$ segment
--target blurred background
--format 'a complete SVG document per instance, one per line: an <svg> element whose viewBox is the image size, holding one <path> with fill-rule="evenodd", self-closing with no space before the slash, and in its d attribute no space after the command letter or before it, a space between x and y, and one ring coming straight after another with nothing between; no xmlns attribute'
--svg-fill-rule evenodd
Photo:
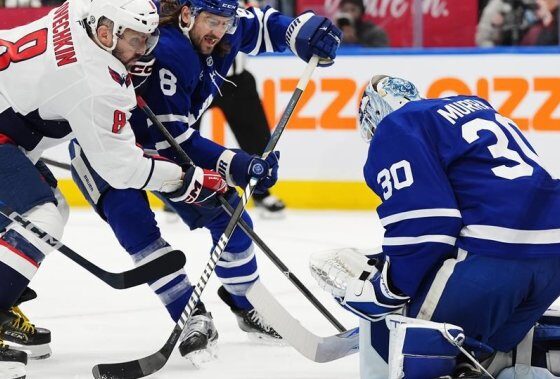
<svg viewBox="0 0 560 379"><path fill-rule="evenodd" d="M286 14L293 15L309 9L332 18L344 32L344 40L335 64L329 68L316 70L303 98L279 144L281 152L280 181L271 191L284 201L289 209L374 209L379 202L363 183L362 168L369 146L361 140L356 120L357 106L363 89L373 74L387 74L404 77L415 82L425 97L436 97L457 94L474 94L487 99L504 115L514 120L552 170L560 175L560 162L557 151L560 144L560 115L558 108L560 97L559 0L274 0L249 4L257 6L271 5ZM304 68L303 62L288 53L247 58L246 67L254 76L270 127L276 124ZM0 0L0 29L6 29L26 23L43 15L61 2L53 0ZM219 108L212 108L203 118L201 128L203 134L227 146L235 146L237 142ZM86 205L65 171L59 170L54 173L61 179L61 185L72 205ZM66 147L61 147L47 152L47 157L61 161L68 161Z"/></svg>

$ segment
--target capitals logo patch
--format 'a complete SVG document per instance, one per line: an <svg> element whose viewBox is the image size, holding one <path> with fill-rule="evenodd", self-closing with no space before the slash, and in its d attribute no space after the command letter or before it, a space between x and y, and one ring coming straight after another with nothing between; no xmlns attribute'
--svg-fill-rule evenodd
<svg viewBox="0 0 560 379"><path fill-rule="evenodd" d="M132 80L129 74L123 75L125 74L121 74L114 70L109 67L108 66L109 73L114 81L120 85L121 86L126 86L127 88L132 84Z"/></svg>

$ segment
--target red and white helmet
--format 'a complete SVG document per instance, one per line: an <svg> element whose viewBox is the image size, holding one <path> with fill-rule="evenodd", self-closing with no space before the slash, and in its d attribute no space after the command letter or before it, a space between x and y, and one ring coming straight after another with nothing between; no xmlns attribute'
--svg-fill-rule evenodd
<svg viewBox="0 0 560 379"><path fill-rule="evenodd" d="M157 43L159 32L157 28L159 23L159 16L155 4L150 0L91 0L90 8L87 17L87 22L93 31L94 37L99 24L99 20L104 17L110 20L114 23L113 30L113 46L106 50L111 51L115 48L118 38L123 34L126 29L130 29L142 33L151 35L148 41L148 52L152 50Z"/></svg>

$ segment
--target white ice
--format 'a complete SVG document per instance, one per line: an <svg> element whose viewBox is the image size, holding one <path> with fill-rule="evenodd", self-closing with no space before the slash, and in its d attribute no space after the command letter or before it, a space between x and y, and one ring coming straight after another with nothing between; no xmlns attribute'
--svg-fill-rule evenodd
<svg viewBox="0 0 560 379"><path fill-rule="evenodd" d="M160 302L147 286L119 291L111 288L57 252L53 252L46 259L31 285L39 293L39 299L21 306L33 322L52 331L52 357L43 361L30 361L28 368L28 379L65 379L92 378L91 369L95 364L118 362L141 358L153 353L164 344L174 325ZM359 377L358 356L354 355L326 364L310 362L290 347L263 346L252 343L237 326L233 315L217 296L218 280L213 276L202 296L203 301L214 316L216 326L219 332L219 358L200 369L194 369L175 351L167 365L151 378L226 379L355 379ZM380 245L382 230L375 212L325 212L289 211L285 220L262 220L255 214L255 230L275 253L347 328L358 326L357 319L343 310L315 285L308 271L308 257L312 252L349 246L368 248ZM91 211L73 209L62 242L108 271L118 272L133 268L130 259L125 251L121 248L107 225ZM279 271L262 252L257 250L261 280L275 295L307 328L320 335L336 334L336 330L299 292ZM208 232L204 230L190 231L181 222L169 223L163 213L157 214L164 238L187 255L187 268L191 281L196 282L209 255L211 244Z"/></svg>

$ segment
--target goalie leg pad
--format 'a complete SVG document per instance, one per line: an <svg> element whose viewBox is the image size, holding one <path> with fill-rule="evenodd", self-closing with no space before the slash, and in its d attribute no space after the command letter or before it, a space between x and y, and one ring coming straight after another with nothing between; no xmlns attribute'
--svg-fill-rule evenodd
<svg viewBox="0 0 560 379"><path fill-rule="evenodd" d="M389 361L389 379L399 379L405 377L409 379L429 379L452 374L456 365L456 359L460 352L459 348L465 339L462 328L454 325L431 322L395 315L391 315L386 318L387 325L390 330Z"/></svg>

